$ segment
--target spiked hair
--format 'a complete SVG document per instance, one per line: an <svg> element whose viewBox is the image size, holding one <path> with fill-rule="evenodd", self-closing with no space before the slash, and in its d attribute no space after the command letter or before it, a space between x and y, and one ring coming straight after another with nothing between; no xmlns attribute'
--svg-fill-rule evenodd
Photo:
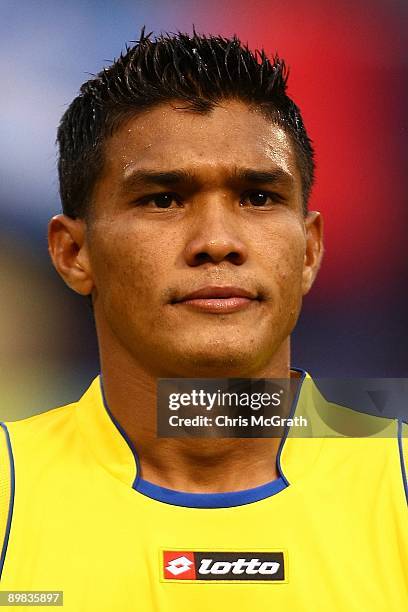
<svg viewBox="0 0 408 612"><path fill-rule="evenodd" d="M181 100L190 111L207 114L222 100L233 99L247 103L251 107L257 107L273 122L285 130L291 138L302 180L303 207L305 212L314 177L314 154L311 141L306 132L299 109L286 93L288 71L284 61L276 56L270 61L263 50L253 52L235 36L229 39L218 36L200 36L194 30L192 36L183 33L162 35L152 41L143 27L140 38L133 47L128 47L113 64L83 84L78 95L63 115L58 130L59 159L58 166L62 207L65 214L73 218L86 216L92 197L93 189L103 167L103 149L106 141L125 120L161 103Z"/></svg>

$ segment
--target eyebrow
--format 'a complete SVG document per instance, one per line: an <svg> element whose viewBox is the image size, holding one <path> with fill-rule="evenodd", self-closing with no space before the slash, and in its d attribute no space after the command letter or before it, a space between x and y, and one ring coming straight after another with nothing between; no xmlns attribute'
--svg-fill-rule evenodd
<svg viewBox="0 0 408 612"><path fill-rule="evenodd" d="M153 171L141 169L133 172L124 178L121 186L121 190L127 192L142 186L152 185L153 186L176 186L182 183L190 183L194 181L192 173L183 170L165 171Z"/></svg>
<svg viewBox="0 0 408 612"><path fill-rule="evenodd" d="M182 184L197 184L198 180L197 176L192 171L186 170L155 171L144 169L135 170L123 179L121 186L121 191L125 193L141 187L151 186L176 187ZM293 176L281 168L277 168L273 170L260 170L248 168L235 167L229 175L228 182L232 184L240 183L259 184L278 184L284 187L291 188L295 185Z"/></svg>
<svg viewBox="0 0 408 612"><path fill-rule="evenodd" d="M240 181L249 183L258 184L270 183L271 184L281 184L288 187L293 187L294 183L294 179L292 175L280 168L275 169L270 171L266 170L265 171L247 168L236 168L234 172L234 178Z"/></svg>

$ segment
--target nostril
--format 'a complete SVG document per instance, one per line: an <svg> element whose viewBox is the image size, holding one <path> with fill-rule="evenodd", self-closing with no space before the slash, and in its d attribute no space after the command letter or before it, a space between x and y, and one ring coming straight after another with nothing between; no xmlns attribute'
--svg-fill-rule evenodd
<svg viewBox="0 0 408 612"><path fill-rule="evenodd" d="M195 255L194 259L197 265L204 263L211 262L212 260L212 258L208 253L204 252L200 252Z"/></svg>
<svg viewBox="0 0 408 612"><path fill-rule="evenodd" d="M244 262L244 258L240 252L234 251L229 252L225 255L220 255L218 258L215 254L211 254L204 251L196 253L194 257L194 264L198 265L210 262L213 263L219 263L224 260L228 261L236 265L239 265Z"/></svg>
<svg viewBox="0 0 408 612"><path fill-rule="evenodd" d="M216 240L202 237L198 237L187 244L184 254L187 263L191 266L197 266L210 263L217 264L226 261L235 265L240 265L244 263L248 256L247 246L237 239L222 239Z"/></svg>
<svg viewBox="0 0 408 612"><path fill-rule="evenodd" d="M232 263L238 265L242 263L244 258L242 256L239 252L232 252L227 255L226 259Z"/></svg>

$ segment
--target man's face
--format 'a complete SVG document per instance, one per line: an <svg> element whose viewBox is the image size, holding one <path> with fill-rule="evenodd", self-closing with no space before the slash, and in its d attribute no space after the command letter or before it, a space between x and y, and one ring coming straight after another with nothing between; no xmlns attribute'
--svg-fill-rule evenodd
<svg viewBox="0 0 408 612"><path fill-rule="evenodd" d="M301 179L290 140L284 131L242 103L227 100L207 115L181 109L182 104L164 104L131 119L106 142L104 171L95 188L87 238L92 275L95 317L101 344L105 329L139 363L160 376L214 376L248 374L265 367L293 329L300 310L302 296L312 284L305 277L307 242L302 207Z"/></svg>

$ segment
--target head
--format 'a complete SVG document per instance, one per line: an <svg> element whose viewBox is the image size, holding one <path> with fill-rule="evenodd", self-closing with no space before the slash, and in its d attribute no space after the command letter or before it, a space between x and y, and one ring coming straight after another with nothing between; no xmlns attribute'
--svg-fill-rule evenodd
<svg viewBox="0 0 408 612"><path fill-rule="evenodd" d="M115 345L158 376L243 375L261 371L286 346L300 311L302 298L312 287L322 256L320 215L307 209L314 173L313 150L298 108L286 94L287 72L284 62L277 57L269 61L263 51L253 53L236 38L173 35L151 40L143 32L140 41L100 74L85 83L63 117L58 131L60 191L64 213L51 219L49 231L50 253L57 270L72 289L92 299L100 347Z"/></svg>

